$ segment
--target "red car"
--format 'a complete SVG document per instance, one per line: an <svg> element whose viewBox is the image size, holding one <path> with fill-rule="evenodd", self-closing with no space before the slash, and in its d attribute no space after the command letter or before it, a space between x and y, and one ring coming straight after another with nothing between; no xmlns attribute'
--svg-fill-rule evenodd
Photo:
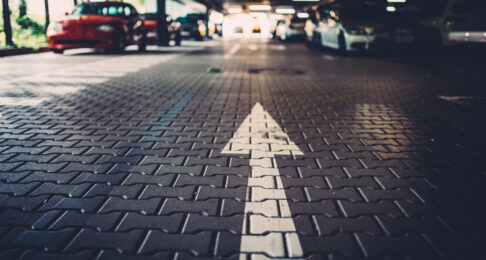
<svg viewBox="0 0 486 260"><path fill-rule="evenodd" d="M144 51L146 47L146 29L136 10L132 5L120 2L108 2L94 2L81 4L76 7L74 11L63 20L50 24L47 31L47 36L48 46L53 52L62 54L66 49L83 48L92 48L118 51L120 52L124 50L126 46L134 44L138 46L140 51Z"/></svg>

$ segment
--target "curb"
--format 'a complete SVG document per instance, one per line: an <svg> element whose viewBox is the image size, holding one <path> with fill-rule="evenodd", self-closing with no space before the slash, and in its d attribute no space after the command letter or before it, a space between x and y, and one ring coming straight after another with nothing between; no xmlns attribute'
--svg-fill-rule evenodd
<svg viewBox="0 0 486 260"><path fill-rule="evenodd" d="M28 54L37 53L49 51L49 48L45 47L43 47L38 49L26 48L22 48L4 49L0 49L0 57L2 57L18 55Z"/></svg>

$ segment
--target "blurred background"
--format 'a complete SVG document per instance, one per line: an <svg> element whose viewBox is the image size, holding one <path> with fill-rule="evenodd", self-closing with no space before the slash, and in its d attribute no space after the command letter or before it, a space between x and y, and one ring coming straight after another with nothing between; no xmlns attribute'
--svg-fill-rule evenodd
<svg viewBox="0 0 486 260"><path fill-rule="evenodd" d="M183 39L207 40L220 37L231 38L273 38L285 41L290 40L306 42L307 46L322 46L347 51L369 49L424 47L432 49L456 45L480 45L486 43L486 1L474 0L299 0L247 1L224 0L126 0L120 1L133 5L143 18L157 20L158 5L164 5L167 23L177 23L177 27ZM76 5L88 2L98 2L85 0L2 0L2 18L0 22L0 48L13 47L21 47L38 48L46 46L45 32L49 23L60 20L73 11Z"/></svg>

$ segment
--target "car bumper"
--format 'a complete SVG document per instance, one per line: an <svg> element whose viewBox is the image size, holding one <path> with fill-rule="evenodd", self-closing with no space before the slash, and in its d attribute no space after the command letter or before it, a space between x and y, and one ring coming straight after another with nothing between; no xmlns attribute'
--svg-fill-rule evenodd
<svg viewBox="0 0 486 260"><path fill-rule="evenodd" d="M447 35L446 44L452 45L455 44L479 43L486 44L486 31L475 32L459 31L452 31L454 32L449 32Z"/></svg>
<svg viewBox="0 0 486 260"><path fill-rule="evenodd" d="M296 29L291 29L286 32L286 33L288 37L301 37L305 36L306 33L305 32L303 28L302 30Z"/></svg>
<svg viewBox="0 0 486 260"><path fill-rule="evenodd" d="M107 49L116 47L115 38L112 33L106 34L108 33L94 32L96 33L74 34L66 33L62 33L55 35L48 36L47 39L48 47L51 49L65 49L84 48Z"/></svg>
<svg viewBox="0 0 486 260"><path fill-rule="evenodd" d="M375 40L377 36L363 35L347 35L346 40L347 50L350 51L369 50L372 44Z"/></svg>

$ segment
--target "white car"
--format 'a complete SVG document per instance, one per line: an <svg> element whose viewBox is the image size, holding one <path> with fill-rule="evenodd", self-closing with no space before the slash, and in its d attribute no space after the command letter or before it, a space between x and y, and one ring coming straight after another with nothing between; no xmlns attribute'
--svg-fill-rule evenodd
<svg viewBox="0 0 486 260"><path fill-rule="evenodd" d="M324 0L314 7L311 16L306 25L306 39L308 44L316 45L346 51L367 50L373 47L391 46L399 44L405 44L409 42L413 42L413 32L409 29L401 28L397 26L387 10L385 1L373 0L361 1L363 0Z"/></svg>
<svg viewBox="0 0 486 260"><path fill-rule="evenodd" d="M306 20L301 18L295 17L291 18L288 18L284 20L278 22L276 28L276 38L280 39L281 40L285 40L299 38L304 38L305 33L304 29Z"/></svg>

